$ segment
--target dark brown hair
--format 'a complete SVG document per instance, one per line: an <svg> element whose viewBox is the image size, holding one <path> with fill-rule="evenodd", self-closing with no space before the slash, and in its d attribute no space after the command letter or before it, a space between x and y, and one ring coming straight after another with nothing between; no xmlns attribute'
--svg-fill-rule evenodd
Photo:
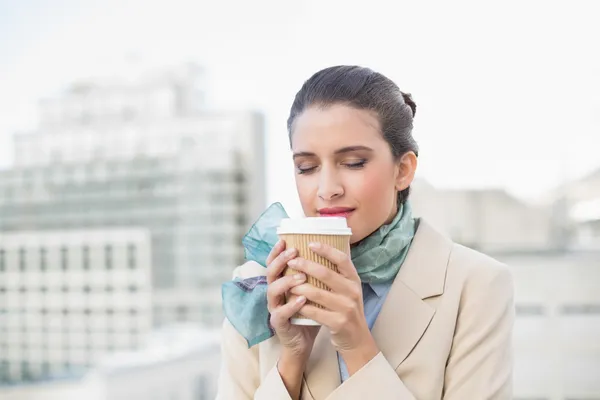
<svg viewBox="0 0 600 400"><path fill-rule="evenodd" d="M370 110L376 113L378 117L383 136L388 143L393 155L396 160L411 150L418 155L418 146L412 135L413 119L416 113L416 105L410 94L403 93L393 81L381 74L364 67L354 66L335 66L321 70L308 79L296 95L292 105L287 123L290 145L294 121L305 109L315 106L324 108L338 104L343 104L360 109ZM398 200L403 204L409 196L410 187L398 192Z"/></svg>

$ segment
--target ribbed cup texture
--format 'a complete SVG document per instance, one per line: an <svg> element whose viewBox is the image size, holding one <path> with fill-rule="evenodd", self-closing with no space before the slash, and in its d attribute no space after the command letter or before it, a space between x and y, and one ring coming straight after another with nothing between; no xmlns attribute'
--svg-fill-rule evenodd
<svg viewBox="0 0 600 400"><path fill-rule="evenodd" d="M349 243L350 235L331 235L309 234L283 234L278 236L286 242L286 248L296 248L299 253L299 257L321 264L331 269L336 272L339 272L337 266L325 258L318 255L308 248L308 244L312 242L317 242L329 245L350 255L350 245ZM307 276L307 283L322 289L330 291L330 288L320 281L311 276ZM297 271L287 266L284 275L295 275ZM306 303L321 308L325 308L310 301ZM305 319L307 318L299 313L293 317ZM288 301L293 300L296 296L290 295Z"/></svg>

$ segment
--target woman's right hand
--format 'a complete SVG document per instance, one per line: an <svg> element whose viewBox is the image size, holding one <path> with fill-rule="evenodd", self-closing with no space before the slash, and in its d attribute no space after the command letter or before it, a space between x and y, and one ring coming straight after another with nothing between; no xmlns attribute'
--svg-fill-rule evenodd
<svg viewBox="0 0 600 400"><path fill-rule="evenodd" d="M282 358L293 358L301 363L305 363L308 359L320 327L293 325L289 319L300 310L307 300L303 297L290 298L290 303L286 303L286 293L295 286L305 283L307 277L301 273L294 275L282 276L288 262L299 254L296 249L287 249L284 241L280 240L273 248L267 259L267 279L268 287L267 291L268 309L271 315L270 321L283 348Z"/></svg>

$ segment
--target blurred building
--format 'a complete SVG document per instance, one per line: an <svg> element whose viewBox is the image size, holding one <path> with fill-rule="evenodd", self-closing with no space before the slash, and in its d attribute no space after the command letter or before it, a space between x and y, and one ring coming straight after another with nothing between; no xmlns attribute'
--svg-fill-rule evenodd
<svg viewBox="0 0 600 400"><path fill-rule="evenodd" d="M50 377L69 374L89 368L97 357L111 352L138 348L141 338L148 334L152 326L151 289L150 236L147 230L133 229L109 229L101 230L36 231L0 234L0 382L33 381Z"/></svg>
<svg viewBox="0 0 600 400"><path fill-rule="evenodd" d="M439 189L422 180L416 180L411 187L411 202L416 216L424 217L438 229L451 237L457 242L482 251L489 251L546 249L553 246L553 236L554 228L551 210L540 205L532 205L518 199L501 189L469 189L461 190Z"/></svg>
<svg viewBox="0 0 600 400"><path fill-rule="evenodd" d="M600 168L579 180L568 183L560 192L568 205L569 215L572 224L573 240L573 244L578 247L591 248L600 248Z"/></svg>
<svg viewBox="0 0 600 400"><path fill-rule="evenodd" d="M176 327L154 331L150 341L138 351L117 353L106 357L92 370L84 375L67 379L47 381L35 384L0 388L0 398L5 400L121 400L142 399L165 400L207 400L215 398L220 359L218 333L204 331L188 327L174 326Z"/></svg>
<svg viewBox="0 0 600 400"><path fill-rule="evenodd" d="M41 123L37 131L15 136L15 167L0 173L0 232L37 231L61 229L102 229L116 227L141 227L149 229L151 238L154 323L158 325L174 321L196 321L207 326L216 326L222 319L219 288L221 282L230 279L232 269L242 261L241 237L265 206L264 157L264 123L262 115L254 112L213 112L204 108L204 70L193 65L185 65L180 68L139 74L128 79L106 78L78 84L59 97L42 101L40 105Z"/></svg>
<svg viewBox="0 0 600 400"><path fill-rule="evenodd" d="M524 400L535 399L554 400L577 399L600 399L600 309L600 297L598 293L598 283L600 279L600 251L560 251L510 252L495 253L491 255L510 266L515 284L516 319L514 333L515 365L514 374L514 398Z"/></svg>

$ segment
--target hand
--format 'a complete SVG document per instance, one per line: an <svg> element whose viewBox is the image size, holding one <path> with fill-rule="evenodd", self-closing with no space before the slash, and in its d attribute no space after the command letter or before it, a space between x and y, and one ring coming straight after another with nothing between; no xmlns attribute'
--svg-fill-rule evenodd
<svg viewBox="0 0 600 400"><path fill-rule="evenodd" d="M313 305L305 305L300 309L303 315L320 323L330 329L332 337L332 343L347 363L350 374L359 369L376 355L379 351L370 332L364 313L361 282L357 272L349 256L343 252L325 244L313 243L309 247L317 254L329 260L338 267L339 274L320 264L298 257L289 261L288 265L297 271L302 272L319 280L329 287L331 291L324 290L308 284L297 285L291 289L291 293L304 297L326 308L324 310Z"/></svg>
<svg viewBox="0 0 600 400"><path fill-rule="evenodd" d="M306 282L306 275L300 273L293 276L281 276L288 262L297 256L297 250L291 248L284 251L287 245L281 239L273 248L267 259L267 279L268 287L267 291L268 309L271 314L270 321L283 348L283 353L281 358L285 361L292 361L302 365L307 362L319 329L319 327L294 325L290 323L290 318L300 310L307 300L304 296L297 297L286 303L286 293L296 286Z"/></svg>

